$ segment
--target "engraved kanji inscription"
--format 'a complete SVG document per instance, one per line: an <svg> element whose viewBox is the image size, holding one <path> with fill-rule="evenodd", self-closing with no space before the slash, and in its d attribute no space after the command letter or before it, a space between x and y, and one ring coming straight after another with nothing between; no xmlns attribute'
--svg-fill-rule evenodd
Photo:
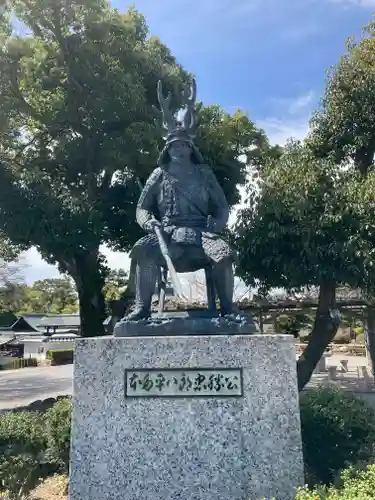
<svg viewBox="0 0 375 500"><path fill-rule="evenodd" d="M242 368L226 368L214 369L208 368L162 369L142 369L125 370L125 397L210 397L214 396L219 397L239 397L243 395L242 378Z"/></svg>

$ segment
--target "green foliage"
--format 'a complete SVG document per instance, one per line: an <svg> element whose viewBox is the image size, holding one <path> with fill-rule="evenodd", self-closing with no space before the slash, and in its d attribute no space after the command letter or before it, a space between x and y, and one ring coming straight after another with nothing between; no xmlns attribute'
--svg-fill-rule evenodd
<svg viewBox="0 0 375 500"><path fill-rule="evenodd" d="M6 492L9 498L13 500L23 500L27 495L39 482L43 478L58 470L68 471L69 461L71 414L71 400L67 398L59 401L44 414L37 412L12 412L0 413L0 493Z"/></svg>
<svg viewBox="0 0 375 500"><path fill-rule="evenodd" d="M27 286L19 283L15 283L10 281L5 281L3 285L0 288L0 310L2 313L7 312L11 312L16 313L21 310L24 306L26 302L27 296L26 292Z"/></svg>
<svg viewBox="0 0 375 500"><path fill-rule="evenodd" d="M0 414L0 491L7 491L9 497L13 500L21 500L25 494L35 487L39 480L40 474L40 463L42 456L47 444L42 416L36 412L27 412L13 413L9 412Z"/></svg>
<svg viewBox="0 0 375 500"><path fill-rule="evenodd" d="M254 285L257 278L264 288L283 287L290 289L311 285L318 285L323 281L334 279L338 283L344 283L354 286L362 282L366 274L368 280L373 277L370 272L374 263L372 254L358 233L358 228L363 214L352 212L354 190L360 186L356 184L346 185L348 173L339 169L330 160L317 160L308 148L297 142L289 142L280 158L268 161L261 172L260 191L257 195L255 186L249 186L248 199L244 209L239 211L234 238L238 253L238 273L248 285Z"/></svg>
<svg viewBox="0 0 375 500"><path fill-rule="evenodd" d="M327 387L323 387L313 390L308 390L300 395L301 420L304 456L306 472L310 480L316 483L322 482L328 484L341 470L350 465L355 465L362 461L368 461L373 455L375 439L375 413L366 403L342 391Z"/></svg>
<svg viewBox="0 0 375 500"><path fill-rule="evenodd" d="M10 362L6 364L2 365L0 365L0 370L11 370L23 368L28 367L36 367L38 366L38 362L36 358L12 358Z"/></svg>
<svg viewBox="0 0 375 500"><path fill-rule="evenodd" d="M7 281L0 289L0 311L10 311L20 315L29 313L50 314L71 314L78 311L78 299L74 284L71 279L65 277L63 278L48 279L37 281L32 285L28 285L21 283Z"/></svg>
<svg viewBox="0 0 375 500"><path fill-rule="evenodd" d="M238 159L242 155L248 159L249 163L253 163L264 155L269 155L273 149L269 144L268 140L263 131L257 128L247 115L238 109L232 116L217 105L213 105L201 108L199 116L199 127L196 142L206 162L213 167L219 182L223 188L230 206L240 203L240 194L236 186L245 184L247 172L247 166L245 161Z"/></svg>
<svg viewBox="0 0 375 500"><path fill-rule="evenodd" d="M70 364L73 363L74 357L74 350L72 349L58 349L56 350L51 350L47 351L47 359L50 360L52 365Z"/></svg>
<svg viewBox="0 0 375 500"><path fill-rule="evenodd" d="M37 456L46 446L45 430L42 419L41 414L37 412L21 412L17 413L7 412L0 413L0 454L9 454L13 455L21 453L27 453Z"/></svg>
<svg viewBox="0 0 375 500"><path fill-rule="evenodd" d="M64 277L66 278L45 279L34 282L32 286L28 288L28 303L31 310L36 312L48 314L71 314L78 311L78 299L74 284L71 279Z"/></svg>
<svg viewBox="0 0 375 500"><path fill-rule="evenodd" d="M19 315L34 313L43 314L72 314L78 312L78 298L74 283L69 277L40 280L35 282L31 285L8 281L3 284L0 288L0 312L14 312ZM106 300L112 300L120 298L121 292L126 286L128 282L128 276L126 270L121 269L117 270L110 270L106 277L103 292Z"/></svg>
<svg viewBox="0 0 375 500"><path fill-rule="evenodd" d="M276 316L274 321L275 333L290 334L297 338L301 329L311 325L312 323L310 316L302 312L295 312L297 313L280 314Z"/></svg>
<svg viewBox="0 0 375 500"><path fill-rule="evenodd" d="M39 463L37 459L30 455L26 454L22 454L15 456L0 456L0 497L3 492L7 500L24 500L27 494L31 492L36 487L39 482Z"/></svg>
<svg viewBox="0 0 375 500"><path fill-rule="evenodd" d="M339 325L339 317L330 313L336 309L335 288L340 285L371 290L375 285L375 255L371 232L375 233L375 206L372 200L375 187L375 174L370 174L365 185L352 167L345 169L339 167L330 158L320 159L315 156L310 148L300 142L290 141L286 146L281 157L267 161L259 173L258 191L256 185L250 183L247 200L243 209L239 211L233 237L237 252L237 273L248 286L260 286L260 291L265 294L271 287L279 287L291 290L312 286L319 286L319 306L310 338L308 348L298 362L298 382L300 390L307 383L324 350L332 340Z"/></svg>
<svg viewBox="0 0 375 500"><path fill-rule="evenodd" d="M350 468L341 472L341 483L338 487L330 486L332 487L321 486L310 490L306 487L302 489L297 493L296 500L373 500L375 497L375 465L370 463L365 470Z"/></svg>
<svg viewBox="0 0 375 500"><path fill-rule="evenodd" d="M316 154L322 156L332 156L338 164L352 160L355 166L364 177L373 163L375 148L375 129L374 120L375 106L374 102L375 92L374 38L375 30L375 25L372 21L363 31L363 37L358 41L348 40L346 47L347 51L331 69L321 107L312 120L312 131L308 140Z"/></svg>
<svg viewBox="0 0 375 500"><path fill-rule="evenodd" d="M373 295L374 284L373 280L374 268L373 258L375 245L375 232L373 196L375 184L375 174L373 169L375 148L375 127L374 123L375 103L375 67L374 63L375 31L375 24L372 22L364 28L362 38L358 41L348 40L345 53L331 70L328 77L326 88L320 108L312 119L312 129L307 141L315 156L325 158L329 157L348 174L344 187L347 200L343 211L348 225L356 228L348 240L349 244L356 249L357 257L363 261L363 269L359 269L362 279L358 279L358 286L369 296ZM353 269L357 267L356 263L348 260L348 266Z"/></svg>
<svg viewBox="0 0 375 500"><path fill-rule="evenodd" d="M186 75L165 46L156 37L150 37L143 17L132 8L123 15L103 1L94 2L77 0L72 2L49 0L45 2L15 0L8 5L32 33L24 37L9 36L9 29L3 30L0 63L0 89L2 164L0 170L0 182L2 187L0 227L13 242L38 248L45 259L73 277L78 289L84 334L100 334L105 316L102 290L106 271L104 259L98 248L104 241L128 249L140 233L134 221L135 202L139 194L133 175L146 175L155 164L160 132L154 125L157 81L161 78L167 90L180 88Z"/></svg>
<svg viewBox="0 0 375 500"><path fill-rule="evenodd" d="M119 269L117 270L113 270L109 271L106 277L105 283L103 291L106 301L113 300L117 300L121 298L121 293L126 287L128 283L128 273L123 269Z"/></svg>
<svg viewBox="0 0 375 500"><path fill-rule="evenodd" d="M59 401L49 410L47 411L46 418L46 429L48 438L48 452L49 456L54 462L58 463L63 472L68 472L69 466L70 442L71 419L72 403L70 397Z"/></svg>

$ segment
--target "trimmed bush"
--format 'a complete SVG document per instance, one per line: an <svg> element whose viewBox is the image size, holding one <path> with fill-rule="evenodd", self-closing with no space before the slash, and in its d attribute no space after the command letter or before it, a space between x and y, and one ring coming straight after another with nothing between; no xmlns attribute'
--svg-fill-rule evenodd
<svg viewBox="0 0 375 500"><path fill-rule="evenodd" d="M57 463L63 472L67 472L69 468L70 440L71 418L72 403L70 397L59 401L50 409L46 412L46 422L48 445L48 456L52 461Z"/></svg>
<svg viewBox="0 0 375 500"><path fill-rule="evenodd" d="M0 414L0 491L6 491L9 499L14 499L21 498L20 492L25 495L38 484L41 474L43 459L47 444L45 433L45 427L42 415L37 412L29 412L17 413L8 412Z"/></svg>
<svg viewBox="0 0 375 500"><path fill-rule="evenodd" d="M361 470L350 468L342 472L341 477L341 483L338 488L332 487L321 486L309 491L307 487L302 489L297 493L296 500L373 500L375 497L375 465L373 464L368 466L366 470Z"/></svg>
<svg viewBox="0 0 375 500"><path fill-rule="evenodd" d="M18 413L8 412L4 412L0 414L0 455L10 454L27 453L35 455L46 449L47 443L45 432L45 426L43 416L38 412L22 412Z"/></svg>
<svg viewBox="0 0 375 500"><path fill-rule="evenodd" d="M300 395L300 403L302 434L305 468L309 484L330 483L339 472L350 465L355 465L362 461L367 463L373 454L375 439L375 411L364 402L342 391L329 387L322 387L311 390L307 390Z"/></svg>
<svg viewBox="0 0 375 500"><path fill-rule="evenodd" d="M0 492L5 494L4 497L8 500L19 500L24 498L28 498L28 495L40 482L39 478L40 474L39 469L39 461L31 455L24 454L13 456L0 456ZM1 493L0 498L2 498Z"/></svg>
<svg viewBox="0 0 375 500"><path fill-rule="evenodd" d="M49 350L47 353L47 359L51 360L51 364L54 365L68 364L73 363L74 355L74 350L72 349L61 349L57 350Z"/></svg>
<svg viewBox="0 0 375 500"><path fill-rule="evenodd" d="M28 367L34 367L38 366L38 362L36 358L11 358L11 361L10 361L4 365L0 365L0 370L7 370L18 369Z"/></svg>

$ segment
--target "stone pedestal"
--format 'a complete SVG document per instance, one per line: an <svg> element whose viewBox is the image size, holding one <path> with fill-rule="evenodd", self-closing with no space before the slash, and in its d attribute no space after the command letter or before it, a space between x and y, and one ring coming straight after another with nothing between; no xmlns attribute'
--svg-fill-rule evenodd
<svg viewBox="0 0 375 500"><path fill-rule="evenodd" d="M69 500L257 500L263 496L267 499L292 500L295 488L303 484L303 473L294 340L292 336L270 335L211 336L138 337L128 338L93 338L77 340L75 354L70 489Z"/></svg>

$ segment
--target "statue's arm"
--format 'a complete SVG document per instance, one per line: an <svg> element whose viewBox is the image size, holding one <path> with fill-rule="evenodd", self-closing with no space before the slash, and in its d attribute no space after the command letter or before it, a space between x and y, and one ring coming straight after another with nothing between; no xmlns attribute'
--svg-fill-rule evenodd
<svg viewBox="0 0 375 500"><path fill-rule="evenodd" d="M158 166L152 173L149 177L142 191L137 205L136 214L136 220L140 227L147 232L152 232L153 230L150 222L155 219L153 211L155 204L157 196L158 190L160 187L160 180L162 172Z"/></svg>
<svg viewBox="0 0 375 500"><path fill-rule="evenodd" d="M229 216L229 206L225 194L214 173L210 167L206 167L206 173L208 177L210 186L210 195L212 200L216 207L216 212L215 216L213 220L213 230L216 232L222 232L225 228L227 224Z"/></svg>

